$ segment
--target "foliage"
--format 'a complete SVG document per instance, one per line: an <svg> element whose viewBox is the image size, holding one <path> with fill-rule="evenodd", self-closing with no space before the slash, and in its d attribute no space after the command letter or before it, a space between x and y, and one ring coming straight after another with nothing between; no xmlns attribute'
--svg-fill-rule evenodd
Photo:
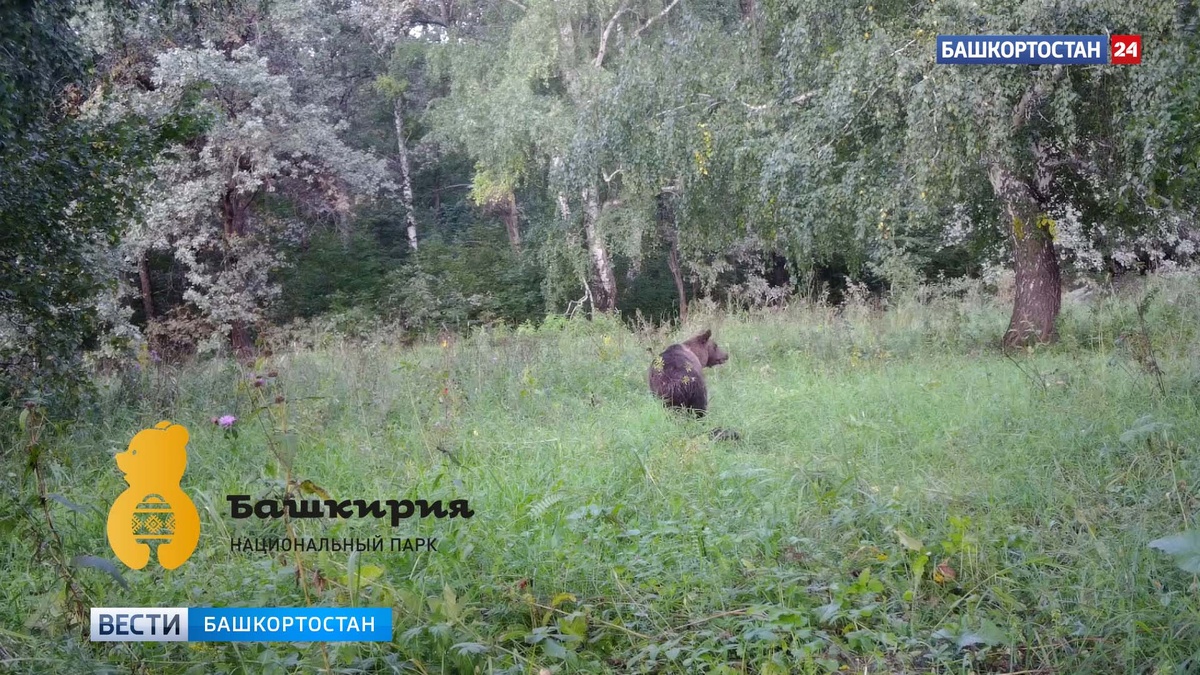
<svg viewBox="0 0 1200 675"><path fill-rule="evenodd" d="M151 93L134 96L129 106L156 111L171 111L187 105L191 114L207 119L207 130L189 146L176 145L161 154L156 164L155 179L145 193L137 226L126 241L133 260L149 249L167 249L186 267L188 290L184 297L224 336L236 322L253 326L280 291L269 276L278 267L277 252L281 242L302 242L313 218L346 219L356 198L373 196L387 186L382 160L344 145L328 110L317 104L298 101L287 75L271 74L267 60L248 44L225 55L215 49L174 49L160 55L153 77L156 87Z"/></svg>
<svg viewBox="0 0 1200 675"><path fill-rule="evenodd" d="M282 323L297 318L310 318L326 312L345 311L355 306L372 304L378 299L382 285L384 268L390 261L381 254L377 242L366 234L358 233L347 242L333 231L313 235L303 246L285 252L289 263L279 272L278 283L281 293L273 318Z"/></svg>
<svg viewBox="0 0 1200 675"><path fill-rule="evenodd" d="M122 215L131 209L131 193L137 188L138 172L158 140L156 130L131 115L103 122L86 119L80 112L91 91L86 52L80 48L70 26L75 7L69 2L6 3L4 27L0 30L0 286L0 396L45 399L59 411L72 399L83 349L93 345L104 328L99 304L115 278L107 254L119 236Z"/></svg>
<svg viewBox="0 0 1200 675"><path fill-rule="evenodd" d="M455 240L427 239L412 259L387 275L380 299L382 316L397 320L403 328L417 334L441 330L464 331L473 326L505 321L517 323L538 317L542 310L539 271L527 262L517 258L503 242L503 232L493 227L474 225Z"/></svg>

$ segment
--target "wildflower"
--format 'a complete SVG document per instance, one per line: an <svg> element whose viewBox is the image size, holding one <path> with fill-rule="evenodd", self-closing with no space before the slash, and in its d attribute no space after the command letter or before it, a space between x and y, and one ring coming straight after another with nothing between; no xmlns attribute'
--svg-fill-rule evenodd
<svg viewBox="0 0 1200 675"><path fill-rule="evenodd" d="M214 416L213 422L219 426L226 429L231 428L238 419L232 415L225 415L218 418Z"/></svg>
<svg viewBox="0 0 1200 675"><path fill-rule="evenodd" d="M259 388L263 387L265 383L264 379L260 377L260 378L255 379L254 383L253 384L254 387Z"/></svg>
<svg viewBox="0 0 1200 675"><path fill-rule="evenodd" d="M283 395L277 395L274 400L276 404L280 404L284 403L285 399Z"/></svg>

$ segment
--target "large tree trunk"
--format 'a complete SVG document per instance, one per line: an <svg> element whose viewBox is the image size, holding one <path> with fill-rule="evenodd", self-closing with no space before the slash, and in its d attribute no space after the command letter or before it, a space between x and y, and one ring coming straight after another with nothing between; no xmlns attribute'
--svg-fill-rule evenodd
<svg viewBox="0 0 1200 675"><path fill-rule="evenodd" d="M600 215L600 208L597 191L593 188L583 190L582 194L584 205L584 226L587 245L598 287L593 290L593 306L602 313L609 313L616 308L617 292L615 278L609 254L602 237L596 228Z"/></svg>
<svg viewBox="0 0 1200 675"><path fill-rule="evenodd" d="M1061 280L1058 257L1054 244L1049 234L1035 222L1022 224L1018 227L1015 220L1012 235L1016 276L1016 294L1013 313L1004 341L1005 347L1019 347L1035 342L1051 342L1057 339L1056 321L1061 305Z"/></svg>
<svg viewBox="0 0 1200 675"><path fill-rule="evenodd" d="M418 249L417 232L417 225L413 205L414 201L404 124L403 98L398 96L395 101L393 107L394 124L397 135L398 160L400 172L403 206L406 212L406 227L409 246L414 251Z"/></svg>
<svg viewBox="0 0 1200 675"><path fill-rule="evenodd" d="M232 179L224 197L222 208L223 227L226 237L230 239L243 237L247 235L248 227L249 207L253 199L253 195L244 198L240 197L232 186ZM249 335L249 330L243 321L238 320L232 323L230 335L230 344L238 357L244 359L249 358L253 352L253 345ZM244 159L239 161L239 167L245 170L249 168Z"/></svg>
<svg viewBox="0 0 1200 675"><path fill-rule="evenodd" d="M147 257L148 253L144 252L139 257L138 265L141 297L146 320L148 322L152 321L155 315L152 297L152 288Z"/></svg>
<svg viewBox="0 0 1200 675"><path fill-rule="evenodd" d="M1015 273L1015 296L1013 312L1003 342L1005 348L1023 347L1034 342L1051 342L1057 339L1056 320L1061 307L1061 275L1058 257L1051 234L1044 224L1049 222L1034 191L1001 163L993 163L989 168L989 178L997 197L1002 205L1013 253ZM1039 183L1046 182L1039 175Z"/></svg>

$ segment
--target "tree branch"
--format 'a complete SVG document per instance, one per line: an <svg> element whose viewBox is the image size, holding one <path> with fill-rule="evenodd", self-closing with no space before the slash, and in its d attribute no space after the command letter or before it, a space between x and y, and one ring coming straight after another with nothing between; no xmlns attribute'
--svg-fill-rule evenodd
<svg viewBox="0 0 1200 675"><path fill-rule="evenodd" d="M600 68L602 66L606 53L609 36L619 17L628 11L628 0L624 0L620 6L608 22L601 35L598 51L593 63L596 68Z"/></svg>
<svg viewBox="0 0 1200 675"><path fill-rule="evenodd" d="M640 37L638 36L647 29L654 23L666 15L678 4L679 0L672 0L672 2L657 15L651 18L636 31L633 35L634 38Z"/></svg>
<svg viewBox="0 0 1200 675"><path fill-rule="evenodd" d="M794 97L788 100L789 103L799 106L803 106L806 104L820 92L817 90L812 90L803 94ZM752 112L761 112L771 108L775 105L774 101L762 104L752 104L745 101L741 101L742 105Z"/></svg>
<svg viewBox="0 0 1200 675"><path fill-rule="evenodd" d="M445 29L449 28L444 22L438 19L423 14L419 15L415 15L409 19L409 24L426 25L435 25Z"/></svg>
<svg viewBox="0 0 1200 675"><path fill-rule="evenodd" d="M803 106L818 94L818 90L813 90L797 96L789 100L789 103L799 106Z"/></svg>
<svg viewBox="0 0 1200 675"><path fill-rule="evenodd" d="M1049 93L1054 84L1066 73L1062 65L1055 65L1049 77L1038 82L1024 94L1014 109L1012 119L1012 127L1014 131L1022 128L1028 120L1034 110Z"/></svg>

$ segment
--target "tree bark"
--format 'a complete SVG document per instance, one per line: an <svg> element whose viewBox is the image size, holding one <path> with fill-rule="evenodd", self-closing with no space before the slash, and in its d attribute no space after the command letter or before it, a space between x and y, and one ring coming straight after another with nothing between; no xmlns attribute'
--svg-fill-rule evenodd
<svg viewBox="0 0 1200 675"><path fill-rule="evenodd" d="M249 207L254 198L254 194L243 199L238 196L231 177L229 185L224 196L222 207L222 216L224 232L227 239L247 236ZM253 355L253 344L249 337L249 331L244 322L239 320L232 323L230 337L230 343L238 358L245 359ZM248 170L248 164L243 160L239 160L239 169ZM231 264L226 260L225 265Z"/></svg>
<svg viewBox="0 0 1200 675"><path fill-rule="evenodd" d="M600 207L596 188L582 190L584 209L584 225L586 240L598 286L593 292L593 303L595 308L602 313L610 312L616 308L617 291L614 274L609 254L602 237L597 229L600 213Z"/></svg>
<svg viewBox="0 0 1200 675"><path fill-rule="evenodd" d="M1039 199L1033 189L1000 163L993 163L988 170L990 182L1001 204L1013 253L1015 276L1015 296L1013 312L1002 343L1005 348L1020 348L1036 342L1047 343L1057 340L1056 320L1061 307L1061 275L1058 257L1053 238L1046 225L1049 221L1043 213ZM1039 175L1039 183L1049 182Z"/></svg>
<svg viewBox="0 0 1200 675"><path fill-rule="evenodd" d="M230 185L224 194L222 207L223 227L226 238L236 236L241 237L247 234L247 215L250 199L240 199L235 189Z"/></svg>
<svg viewBox="0 0 1200 675"><path fill-rule="evenodd" d="M686 323L688 314L688 304L686 290L681 271L678 241L678 230L672 227L667 233L669 243L668 264L678 295L680 323Z"/></svg>
<svg viewBox="0 0 1200 675"><path fill-rule="evenodd" d="M515 254L520 255L521 251L521 239L519 227L519 212L517 204L515 200L515 195L510 193L502 206L501 217L505 225L510 243Z"/></svg>
<svg viewBox="0 0 1200 675"><path fill-rule="evenodd" d="M143 306L147 322L153 321L155 315L152 297L152 288L147 257L147 253L143 252L139 257L139 263L138 261L140 288Z"/></svg>
<svg viewBox="0 0 1200 675"><path fill-rule="evenodd" d="M403 205L406 211L406 227L409 246L414 251L418 250L417 231L417 225L413 205L414 200L411 180L411 176L404 129L404 121L403 98L398 96L394 102L393 107L394 124L397 135L398 161L400 170L401 185Z"/></svg>
<svg viewBox="0 0 1200 675"><path fill-rule="evenodd" d="M249 332L245 322L236 319L232 324L230 337L231 339L231 345L234 350L237 357L241 359L247 359L253 355L253 344L249 336Z"/></svg>

